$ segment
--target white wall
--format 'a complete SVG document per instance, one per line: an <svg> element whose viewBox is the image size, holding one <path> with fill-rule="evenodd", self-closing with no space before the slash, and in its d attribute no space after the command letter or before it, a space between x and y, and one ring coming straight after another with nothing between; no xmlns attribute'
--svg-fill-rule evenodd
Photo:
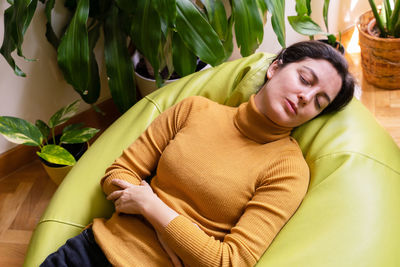
<svg viewBox="0 0 400 267"><path fill-rule="evenodd" d="M45 25L46 21L44 11L44 5L39 1L37 10L29 27L24 37L23 50L25 57L38 60L34 62L26 62L14 53L17 65L27 74L26 78L16 76L2 55L0 55L0 115L5 116L13 116L22 118L34 123L37 119L48 120L52 114L60 108L72 102L80 97L69 84L66 83L58 67L56 60L56 51L47 41L45 34ZM53 17L55 29L58 32L63 24L64 17L67 13L64 9L62 5L56 5L55 10L57 14ZM9 6L7 1L0 1L0 44L3 40L4 30L4 10ZM2 136L0 136L0 154L15 146L15 145L9 142ZM102 91L99 102L109 98L109 91L105 78L102 81ZM80 112L90 108L90 106L82 101L80 107ZM102 55L98 53L96 55L99 60L99 66L102 66ZM102 41L100 41L96 50L97 52L102 51ZM105 71L104 66L100 67L103 74ZM64 1L55 1L59 3ZM106 75L100 75L104 78Z"/></svg>
<svg viewBox="0 0 400 267"><path fill-rule="evenodd" d="M56 53L52 46L48 43L45 37L45 16L43 10L45 6L38 1L38 9L33 18L32 22L25 35L23 50L26 57L39 59L35 62L25 62L21 58L16 59L17 65L27 74L26 78L17 77L2 56L0 56L0 115L14 116L23 118L31 122L40 119L47 121L55 111L76 99L80 99L79 95L65 82L56 62ZM369 9L368 0L331 0L329 15L329 21L331 32L336 33L344 30L353 25L358 16ZM257 51L262 51L276 53L280 50L280 46L272 29L269 15L268 17L263 42ZM104 73L105 71L101 53L102 49L102 40L96 49L96 54L102 74L102 91L99 102L103 101L110 96ZM55 14L52 18L54 26L59 33L66 13L59 1L56 1ZM318 0L312 1L313 19L323 26L322 10L323 0ZM297 41L308 39L294 31L286 21L287 40L285 44L289 45ZM4 29L3 14L8 5L6 1L0 1L0 43L2 43ZM295 0L286 0L286 16L295 15ZM0 135L0 154L14 147ZM240 54L236 47L231 59L239 58ZM86 110L90 106L82 102L80 110Z"/></svg>

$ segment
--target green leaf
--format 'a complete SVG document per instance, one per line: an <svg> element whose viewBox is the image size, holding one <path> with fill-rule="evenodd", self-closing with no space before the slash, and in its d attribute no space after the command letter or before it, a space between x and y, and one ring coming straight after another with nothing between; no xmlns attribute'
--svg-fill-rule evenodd
<svg viewBox="0 0 400 267"><path fill-rule="evenodd" d="M24 57L22 51L23 37L31 21L37 5L37 0L20 0L14 2L15 11L13 14L12 20L15 25L15 29L12 33L14 40L17 46L17 53L20 57Z"/></svg>
<svg viewBox="0 0 400 267"><path fill-rule="evenodd" d="M99 38L100 34L100 29L101 25L102 24L98 23L90 29L88 33L89 43L89 62L90 70L88 79L89 79L87 90L81 94L82 99L87 103L91 104L95 103L98 99L100 94L100 79L97 61L94 53L94 49Z"/></svg>
<svg viewBox="0 0 400 267"><path fill-rule="evenodd" d="M89 12L89 0L79 0L78 5L67 29L61 40L58 50L58 63L64 75L65 80L72 85L77 92L82 95L86 92L88 87L90 74L90 69L89 58L90 56L88 34L86 26Z"/></svg>
<svg viewBox="0 0 400 267"><path fill-rule="evenodd" d="M46 138L48 137L50 133L50 129L49 127L45 122L41 120L37 120L35 123L35 125L40 131L44 139L48 139Z"/></svg>
<svg viewBox="0 0 400 267"><path fill-rule="evenodd" d="M185 45L178 34L175 33L173 36L173 43L172 47L173 51L173 61L175 69L176 72L182 77L183 77L192 73L196 71L197 58Z"/></svg>
<svg viewBox="0 0 400 267"><path fill-rule="evenodd" d="M223 43L225 55L224 61L228 60L231 55L233 51L233 27L234 19L232 15L228 20L228 27L224 39Z"/></svg>
<svg viewBox="0 0 400 267"><path fill-rule="evenodd" d="M133 63L129 56L128 49L126 44L127 36L121 27L118 8L114 5L110 8L110 12L106 19L104 26L104 49L106 66L109 86L112 97L120 112L123 113L131 107L136 101L136 89L133 74L134 76Z"/></svg>
<svg viewBox="0 0 400 267"><path fill-rule="evenodd" d="M175 23L176 15L176 0L159 0L155 1L152 1L152 3L159 16L166 22L168 26L173 27Z"/></svg>
<svg viewBox="0 0 400 267"><path fill-rule="evenodd" d="M227 16L224 5L223 5L222 1L216 1L213 5L213 9L211 14L208 13L210 12L207 12L210 23L213 28L218 35L220 40L225 41L225 37L228 30L228 21Z"/></svg>
<svg viewBox="0 0 400 267"><path fill-rule="evenodd" d="M43 140L42 134L38 128L29 122L25 120L19 118L6 116L0 116L0 133L9 141L18 144L22 144L32 146L40 146Z"/></svg>
<svg viewBox="0 0 400 267"><path fill-rule="evenodd" d="M171 28L168 28L166 33L162 35L163 40L162 43L164 44L163 47L160 52L161 52L161 57L163 60L162 66L166 65L166 66L168 70L168 78L166 79L169 79L170 75L174 72L172 43L172 36L174 32Z"/></svg>
<svg viewBox="0 0 400 267"><path fill-rule="evenodd" d="M261 15L262 14L264 15L268 10L268 6L267 8L266 1L264 0L257 0L257 2L258 6L261 11Z"/></svg>
<svg viewBox="0 0 400 267"><path fill-rule="evenodd" d="M303 15L305 16L290 16L289 15L288 20L293 29L297 32L304 35L311 36L318 34L326 34L322 30L319 25L314 22L309 16Z"/></svg>
<svg viewBox="0 0 400 267"><path fill-rule="evenodd" d="M267 6L269 11L272 15L271 19L272 25L272 26L280 44L282 47L286 47L286 41L285 20L285 1L283 0L266 0Z"/></svg>
<svg viewBox="0 0 400 267"><path fill-rule="evenodd" d="M391 26L393 33L393 34L396 38L400 38L400 1L398 0L395 3L390 19Z"/></svg>
<svg viewBox="0 0 400 267"><path fill-rule="evenodd" d="M152 5L150 0L136 0L137 10L132 18L131 31L131 37L133 42L137 48L147 59L153 67L155 76L158 86L161 86L162 82L159 73L160 63L159 54L162 46L161 41L161 23L157 12ZM120 28L120 25L116 26Z"/></svg>
<svg viewBox="0 0 400 267"><path fill-rule="evenodd" d="M12 37L12 31L14 30L12 21L11 20L14 10L14 6L12 6L5 10L4 15L4 37L2 47L0 48L0 52L14 71L14 72L17 76L26 77L26 74L23 72L21 70L15 63L14 59L12 58L11 54L16 48L16 44L13 38Z"/></svg>
<svg viewBox="0 0 400 267"><path fill-rule="evenodd" d="M71 118L73 116L74 116L78 109L80 100L77 100L72 103L58 110L50 119L48 124L50 128L53 128L65 122Z"/></svg>
<svg viewBox="0 0 400 267"><path fill-rule="evenodd" d="M298 16L309 15L309 12L308 5L310 1L304 0L296 0L296 5L295 9Z"/></svg>
<svg viewBox="0 0 400 267"><path fill-rule="evenodd" d="M323 13L324 22L326 27L327 32L329 32L328 19L328 13L330 0L324 0Z"/></svg>
<svg viewBox="0 0 400 267"><path fill-rule="evenodd" d="M212 27L195 6L190 1L184 0L177 0L177 9L176 28L178 33L185 44L191 51L203 61L214 66L220 64L224 59L225 54L222 42L220 40L217 34Z"/></svg>
<svg viewBox="0 0 400 267"><path fill-rule="evenodd" d="M201 0L201 2L205 8L208 19L208 20L211 24L214 16L215 7L215 4L219 2L222 3L221 1L209 0Z"/></svg>
<svg viewBox="0 0 400 267"><path fill-rule="evenodd" d="M263 25L258 8L256 1L250 0L232 0L232 11L235 21L235 31L237 44L240 49L240 52L243 57L248 56L254 53L259 46L263 39Z"/></svg>
<svg viewBox="0 0 400 267"><path fill-rule="evenodd" d="M21 1L12 2L13 5L8 8L4 13L4 35L2 47L0 48L0 52L4 57L10 66L14 69L14 73L19 76L24 77L27 75L15 64L14 60L10 54L16 49L19 56L23 57L27 60L23 55L22 50L23 37L31 21L37 5L37 0L19 0Z"/></svg>
<svg viewBox="0 0 400 267"><path fill-rule="evenodd" d="M84 128L82 129L76 128L72 129L70 129L64 132L60 139L60 143L70 144L83 143L88 141L93 137L99 132L99 129L91 128Z"/></svg>
<svg viewBox="0 0 400 267"><path fill-rule="evenodd" d="M308 10L307 15L310 16L311 16L312 11L311 8L311 0L306 0L307 10Z"/></svg>
<svg viewBox="0 0 400 267"><path fill-rule="evenodd" d="M43 147L40 152L36 153L43 159L50 163L62 165L66 165L70 166L75 164L76 162L75 158L65 149L63 147L56 145L51 144Z"/></svg>
<svg viewBox="0 0 400 267"><path fill-rule="evenodd" d="M75 124L71 124L65 127L64 127L62 132L64 133L70 131L82 128L84 124L82 123L79 123Z"/></svg>
<svg viewBox="0 0 400 267"><path fill-rule="evenodd" d="M336 39L335 35L331 34L329 34L328 36L327 34L328 42L331 46L335 47Z"/></svg>
<svg viewBox="0 0 400 267"><path fill-rule="evenodd" d="M55 0L49 0L46 2L45 11L47 20L46 27L46 34L45 34L47 39L53 46L56 50L58 48L60 41L56 34L55 33L52 27L52 25L51 12L54 7L55 3Z"/></svg>

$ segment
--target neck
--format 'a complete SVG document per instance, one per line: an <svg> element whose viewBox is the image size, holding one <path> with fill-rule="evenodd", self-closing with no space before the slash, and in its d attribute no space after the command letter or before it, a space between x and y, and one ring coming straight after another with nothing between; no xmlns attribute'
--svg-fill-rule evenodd
<svg viewBox="0 0 400 267"><path fill-rule="evenodd" d="M286 127L280 126L275 123L267 117L262 113L260 111L256 104L255 99L255 95L252 95L249 100L250 101L239 106L237 113L235 117L235 124L241 133L247 137L259 143L266 143L278 140L289 136L292 129L291 127Z"/></svg>

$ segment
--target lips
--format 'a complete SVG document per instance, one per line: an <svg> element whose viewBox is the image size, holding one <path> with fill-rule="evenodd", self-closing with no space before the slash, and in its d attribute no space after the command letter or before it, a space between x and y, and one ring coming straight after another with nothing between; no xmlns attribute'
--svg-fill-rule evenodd
<svg viewBox="0 0 400 267"><path fill-rule="evenodd" d="M286 99L287 103L287 105L290 111L295 114L297 115L297 108L295 104L291 101L288 99Z"/></svg>

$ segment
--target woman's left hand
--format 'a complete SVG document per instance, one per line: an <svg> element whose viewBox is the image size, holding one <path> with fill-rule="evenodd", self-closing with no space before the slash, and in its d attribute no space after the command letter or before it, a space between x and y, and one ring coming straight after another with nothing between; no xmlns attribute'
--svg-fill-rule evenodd
<svg viewBox="0 0 400 267"><path fill-rule="evenodd" d="M143 214L146 207L146 205L151 205L152 201L156 200L157 198L153 191L148 183L143 180L140 185L134 185L125 181L117 179L112 180L112 184L117 186L121 188L121 190L115 191L106 198L109 200L114 201L115 208L117 212L129 214Z"/></svg>

